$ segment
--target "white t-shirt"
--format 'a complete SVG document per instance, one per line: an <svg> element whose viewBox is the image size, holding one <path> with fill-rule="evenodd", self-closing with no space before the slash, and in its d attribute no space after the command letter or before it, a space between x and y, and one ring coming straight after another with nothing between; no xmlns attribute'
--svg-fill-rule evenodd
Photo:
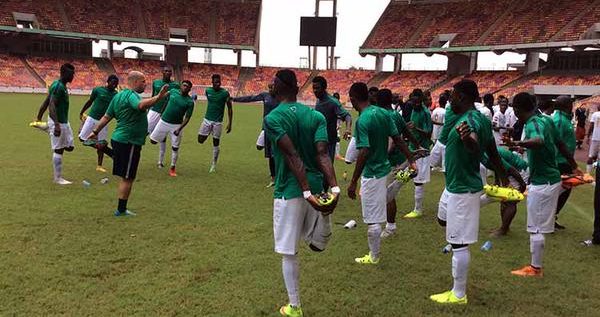
<svg viewBox="0 0 600 317"><path fill-rule="evenodd" d="M499 105L495 105L492 107L494 114L495 114L500 111L500 107Z"/></svg>
<svg viewBox="0 0 600 317"><path fill-rule="evenodd" d="M444 108L438 107L436 108L435 108L431 115L432 122L433 121L438 122L443 124L445 120L445 115L446 109ZM442 129L443 125L439 125L433 124L432 138L433 140L437 140L438 139Z"/></svg>
<svg viewBox="0 0 600 317"><path fill-rule="evenodd" d="M493 132L495 140L496 140L496 144L500 144L502 143L501 136L508 131L504 128L506 128L509 126L507 124L508 118L505 110L505 114L499 111L494 114L492 121L493 127L498 127L502 128L498 131L494 130Z"/></svg>
<svg viewBox="0 0 600 317"><path fill-rule="evenodd" d="M590 121L594 126L593 134L591 139L593 140L591 141L600 141L600 111L597 111L591 115L590 120Z"/></svg>
<svg viewBox="0 0 600 317"><path fill-rule="evenodd" d="M493 118L491 110L484 106L483 104L479 103L475 103L475 106L477 110L485 116L486 116L491 122Z"/></svg>
<svg viewBox="0 0 600 317"><path fill-rule="evenodd" d="M518 119L514 113L514 109L512 107L508 107L506 111L505 112L506 121L507 127L514 127L514 126Z"/></svg>

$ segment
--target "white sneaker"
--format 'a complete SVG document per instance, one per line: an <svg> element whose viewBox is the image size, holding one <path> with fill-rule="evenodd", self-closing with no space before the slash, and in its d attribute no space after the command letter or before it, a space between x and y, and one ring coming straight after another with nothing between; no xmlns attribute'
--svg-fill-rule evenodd
<svg viewBox="0 0 600 317"><path fill-rule="evenodd" d="M380 238L384 239L389 237L395 235L395 229L391 229L385 228L382 232L380 236Z"/></svg>
<svg viewBox="0 0 600 317"><path fill-rule="evenodd" d="M58 178L60 179L55 179L54 182L55 184L62 185L69 185L73 183L69 181L64 179L65 178Z"/></svg>

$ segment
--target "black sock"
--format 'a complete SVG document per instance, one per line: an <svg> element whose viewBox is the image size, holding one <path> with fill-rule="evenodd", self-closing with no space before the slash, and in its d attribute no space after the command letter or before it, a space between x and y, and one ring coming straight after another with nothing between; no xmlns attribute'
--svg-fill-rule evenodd
<svg viewBox="0 0 600 317"><path fill-rule="evenodd" d="M127 200L125 199L119 199L118 202L118 211L121 212L125 212L127 209Z"/></svg>

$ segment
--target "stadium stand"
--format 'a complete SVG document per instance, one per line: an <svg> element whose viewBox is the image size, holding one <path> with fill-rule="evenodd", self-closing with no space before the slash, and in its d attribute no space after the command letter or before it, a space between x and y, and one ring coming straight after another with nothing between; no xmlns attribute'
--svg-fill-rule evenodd
<svg viewBox="0 0 600 317"><path fill-rule="evenodd" d="M136 6L124 1L99 1L77 0L70 0L65 6L65 10L71 24L71 30L76 32L96 34L101 34L125 37L141 38L145 36L140 29Z"/></svg>
<svg viewBox="0 0 600 317"><path fill-rule="evenodd" d="M237 87L239 74L240 70L238 66L226 65L205 64L191 63L187 66L183 67L183 77L186 79L191 80L195 88L194 90L199 94L203 94L205 86L206 87L212 86L212 81L211 76L214 74L221 74L221 83L224 88L228 89L231 95L234 96L237 94Z"/></svg>
<svg viewBox="0 0 600 317"><path fill-rule="evenodd" d="M197 1L192 5L188 6L184 6L176 1L147 1L142 14L145 26L149 37L155 39L165 39L169 37L169 27L176 28L188 29L188 37L191 42L208 43L209 41L210 17L211 7L209 2L205 1Z"/></svg>
<svg viewBox="0 0 600 317"><path fill-rule="evenodd" d="M554 41L578 40L584 32L594 24L600 22L600 10L592 7L596 0L574 0L568 1L546 0L467 0L455 2L427 3L417 2L411 3L391 1L362 47L371 49L416 48L429 47L438 34L457 34L449 46L497 45L531 43L539 43Z"/></svg>
<svg viewBox="0 0 600 317"><path fill-rule="evenodd" d="M18 12L22 13L35 14L40 27L44 29L64 30L65 26L58 9L54 2L30 0L2 0L0 14L0 25L13 26L17 25L13 16L13 12Z"/></svg>
<svg viewBox="0 0 600 317"><path fill-rule="evenodd" d="M243 45L254 45L256 37L256 31L258 27L258 18L260 10L260 2L254 1L238 3L222 1L217 2L218 13L216 17L216 44Z"/></svg>
<svg viewBox="0 0 600 317"><path fill-rule="evenodd" d="M266 91L268 86L272 81L277 71L278 71L284 68L272 67L257 67L254 72L253 76L250 80L246 81L239 94L255 94L261 92ZM298 85L302 87L310 75L311 72L309 70L299 69L293 69L295 72L297 77Z"/></svg>
<svg viewBox="0 0 600 317"><path fill-rule="evenodd" d="M517 71L477 71L469 75L459 76L453 78L444 84L437 87L432 91L432 95L436 98L439 94L445 90L451 90L454 84L464 78L470 79L474 81L478 84L479 92L481 96L488 93L495 93L503 87L522 77L522 73Z"/></svg>
<svg viewBox="0 0 600 317"><path fill-rule="evenodd" d="M86 90L105 83L108 74L99 69L93 59L76 59L66 60L48 57L28 57L27 61L31 67L35 70L46 83L48 86L55 80L59 78L61 65L67 62L71 63L75 68L76 72L74 80L70 85L70 89L79 89Z"/></svg>
<svg viewBox="0 0 600 317"><path fill-rule="evenodd" d="M37 88L40 88L40 84L25 67L23 63L19 57L8 55L0 54L0 86L5 87Z"/></svg>
<svg viewBox="0 0 600 317"><path fill-rule="evenodd" d="M338 70L334 71L330 70L319 71L318 75L325 77L328 83L328 91L331 95L336 92L340 94L342 103L348 102L348 92L351 85L355 82L362 82L367 83L376 75L376 71L362 70L344 70L342 71ZM312 85L309 85L302 95L302 100L316 102L316 99L312 91Z"/></svg>
<svg viewBox="0 0 600 317"><path fill-rule="evenodd" d="M585 108L590 109L591 106L600 104L600 95L595 95L597 96L594 96L577 101L574 103L574 107L576 108L580 106L582 106ZM591 110L593 111L597 111L596 110L592 108Z"/></svg>
<svg viewBox="0 0 600 317"><path fill-rule="evenodd" d="M413 89L418 88L425 90L428 90L447 78L446 72L438 71L401 71L403 72L394 73L381 83L380 88L387 88L400 95L406 100Z"/></svg>
<svg viewBox="0 0 600 317"><path fill-rule="evenodd" d="M600 82L600 75L587 75L565 74L560 75L556 74L549 75L537 74L538 75L531 76L526 80L515 85L511 85L497 92L510 98L520 91L530 91L536 85L563 85L567 86L584 85L598 85Z"/></svg>

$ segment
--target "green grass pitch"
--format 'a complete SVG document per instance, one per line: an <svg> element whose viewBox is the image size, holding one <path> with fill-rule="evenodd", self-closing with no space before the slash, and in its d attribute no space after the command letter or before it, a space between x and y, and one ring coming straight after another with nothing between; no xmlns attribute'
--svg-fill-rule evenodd
<svg viewBox="0 0 600 317"><path fill-rule="evenodd" d="M269 181L267 165L262 153L255 150L255 140L260 128L262 106L236 105L233 132L223 137L217 174L207 174L213 149L210 140L204 145L196 144L196 133L205 110L204 103L198 106L184 136L176 179L168 178L167 169L159 170L155 167L158 148L148 143L143 149L141 165L128 206L139 215L133 218L118 219L112 216L116 203L116 178L110 176L109 185L99 184L103 175L95 171L95 152L77 143L75 151L64 156L64 177L75 182L69 187L59 187L52 184L51 154L48 137L28 126L43 98L39 95L0 94L0 105L4 114L0 128L3 138L0 160L2 179L0 186L1 215L0 222L0 315L38 316L42 315L95 316L137 315L142 316L277 316L277 308L288 301L281 275L281 258L273 252L272 231L272 191L264 187ZM337 224L355 218L360 225L352 231L335 224L332 240L325 253L315 254L304 246L300 253L302 302L306 316L592 316L600 314L600 272L597 268L600 249L580 247L577 242L591 234L593 187L585 186L575 189L561 219L567 230L548 236L545 257L545 277L541 279L524 279L511 276L508 272L529 262L529 238L525 231L525 207L522 203L509 236L493 240L493 249L485 254L479 250L490 230L499 224L499 205L486 206L482 211L480 242L471 248L472 256L468 286L469 304L465 307L441 307L429 301L428 296L451 287L451 256L440 253L445 244L444 231L435 221L438 199L443 188L443 177L434 172L433 182L426 187L425 217L414 221L398 220L398 235L382 243L382 260L377 267L357 266L352 259L367 253L366 228L361 220L359 203L343 196L333 218ZM413 185L407 185L398 197L399 215L413 208ZM77 116L85 97L71 97L70 121L75 131L80 127ZM340 175L353 169L338 161L336 167L343 194L347 185ZM81 185L84 178L92 183L88 189Z"/></svg>

